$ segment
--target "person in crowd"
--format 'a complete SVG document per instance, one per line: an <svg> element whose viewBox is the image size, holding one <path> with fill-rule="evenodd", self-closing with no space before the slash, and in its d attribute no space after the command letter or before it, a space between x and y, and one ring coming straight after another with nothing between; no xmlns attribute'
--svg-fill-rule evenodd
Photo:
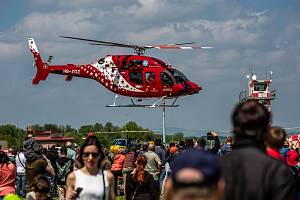
<svg viewBox="0 0 300 200"><path fill-rule="evenodd" d="M121 148L120 148L117 154L115 155L114 160L112 165L111 170L114 176L115 188L115 194L117 194L118 179L119 177L123 177L122 172L122 170L126 156L125 155L125 149Z"/></svg>
<svg viewBox="0 0 300 200"><path fill-rule="evenodd" d="M165 161L167 163L168 163L170 169L172 168L173 164L178 152L178 150L176 146L172 146L169 150L169 153Z"/></svg>
<svg viewBox="0 0 300 200"><path fill-rule="evenodd" d="M148 150L148 143L147 142L143 142L141 146L141 148L138 154L138 156L144 155Z"/></svg>
<svg viewBox="0 0 300 200"><path fill-rule="evenodd" d="M48 197L49 191L50 193L51 184L49 180L46 176L40 175L39 175L34 178L33 191L30 192L26 195L26 199L29 200L44 200L53 199Z"/></svg>
<svg viewBox="0 0 300 200"><path fill-rule="evenodd" d="M126 200L157 200L159 195L158 195L155 182L152 175L145 171L145 167L147 163L147 159L145 155L142 155L137 158L136 162L136 166L133 172L129 174L128 173L128 178L126 180Z"/></svg>
<svg viewBox="0 0 300 200"><path fill-rule="evenodd" d="M166 173L165 166L166 153L165 146L163 145L161 140L160 139L156 139L158 140L155 140L155 151L154 151L159 157L161 161L162 165L161 164L161 169L159 177L159 184L158 182L159 186L160 191L164 180L164 178Z"/></svg>
<svg viewBox="0 0 300 200"><path fill-rule="evenodd" d="M136 148L137 147L133 146L129 149L131 150L127 153L126 153L122 171L123 177L124 192L126 193L126 181L127 175L131 173L134 170L136 161L137 159L137 155Z"/></svg>
<svg viewBox="0 0 300 200"><path fill-rule="evenodd" d="M26 194L26 184L25 167L26 159L24 153L23 147L22 145L19 151L19 152L16 157L16 166L17 170L16 183L17 194L21 197L25 198Z"/></svg>
<svg viewBox="0 0 300 200"><path fill-rule="evenodd" d="M88 200L111 199L115 199L114 186L114 179L113 175L110 171L101 169L101 163L105 156L102 150L99 140L94 136L87 138L80 149L80 153L78 157L80 162L83 167L77 170L70 173L67 178L66 189L66 200L72 200L76 198L80 200Z"/></svg>
<svg viewBox="0 0 300 200"><path fill-rule="evenodd" d="M73 168L73 160L67 156L67 149L66 147L62 147L60 150L60 155L56 162L57 174L57 190L58 196L60 200L64 200L66 195L66 180L69 173L72 172Z"/></svg>
<svg viewBox="0 0 300 200"><path fill-rule="evenodd" d="M171 169L173 165L175 159L178 153L178 150L176 146L171 144L170 146L171 146L168 151L167 154L165 161L165 170L163 178L164 176L164 178L160 186L160 190L162 195L164 194L164 186L166 182L166 181L169 177L171 172Z"/></svg>
<svg viewBox="0 0 300 200"><path fill-rule="evenodd" d="M161 140L159 139L157 140L155 140L155 151L154 151L159 157L162 162L164 161L166 154L166 152L164 148L164 145L163 145Z"/></svg>
<svg viewBox="0 0 300 200"><path fill-rule="evenodd" d="M183 141L179 141L178 146L178 152L182 152L186 147L186 143Z"/></svg>
<svg viewBox="0 0 300 200"><path fill-rule="evenodd" d="M219 152L220 146L220 141L218 135L219 134L215 131L211 131L207 134L210 135L207 139L211 141L211 142L214 141L213 143L214 143L212 147L208 148L207 147L207 151L212 152L210 153L217 154Z"/></svg>
<svg viewBox="0 0 300 200"><path fill-rule="evenodd" d="M224 155L231 152L232 151L233 137L231 136L227 136L226 139L226 143L223 145L222 146L220 149L220 155Z"/></svg>
<svg viewBox="0 0 300 200"><path fill-rule="evenodd" d="M300 195L300 176L299 159L299 155L297 151L296 152L296 147L292 145L292 143L290 143L291 145L289 150L287 151L286 158L286 164L288 165L290 173L293 177L296 182L298 195Z"/></svg>
<svg viewBox="0 0 300 200"><path fill-rule="evenodd" d="M287 137L284 142L283 146L280 150L281 155L285 158L283 159L286 159L286 155L287 153L290 149L289 140L288 142Z"/></svg>
<svg viewBox="0 0 300 200"><path fill-rule="evenodd" d="M8 156L4 151L0 151L0 199L2 200L6 194L15 194L16 190L15 189L16 173L16 169L15 165L11 162Z"/></svg>
<svg viewBox="0 0 300 200"><path fill-rule="evenodd" d="M49 179L51 184L50 195L51 196L53 197L58 195L56 195L56 176L57 172L56 165L56 160L52 161L46 156L49 155L49 150L46 148L42 148L43 156L43 158L47 161L49 169L50 168L54 171L54 175L46 174L46 175ZM51 159L53 159L52 157ZM55 163L52 163L53 162Z"/></svg>
<svg viewBox="0 0 300 200"><path fill-rule="evenodd" d="M109 157L109 150L107 148L103 148L103 150L105 157L102 162L101 164L101 168L104 170L111 170L112 165L111 162L108 157Z"/></svg>
<svg viewBox="0 0 300 200"><path fill-rule="evenodd" d="M280 154L280 150L283 146L286 139L286 134L285 130L280 127L271 127L266 135L265 143L266 147L266 151L268 155L283 162L285 162L285 160L281 153Z"/></svg>
<svg viewBox="0 0 300 200"><path fill-rule="evenodd" d="M10 148L8 154L10 161L14 164L16 164L16 160L17 150L15 149Z"/></svg>
<svg viewBox="0 0 300 200"><path fill-rule="evenodd" d="M47 174L49 176L54 176L55 174L54 170L49 160L48 163L46 159L43 155L42 152L42 146L30 139L30 140L25 141L24 146L26 162L25 163L26 184L26 189L27 193L31 192L33 190L34 178L39 175L43 175Z"/></svg>
<svg viewBox="0 0 300 200"><path fill-rule="evenodd" d="M76 152L72 149L73 146L71 142L69 141L67 141L65 146L67 147L67 153L68 157L72 159L73 160L75 160L76 156Z"/></svg>
<svg viewBox="0 0 300 200"><path fill-rule="evenodd" d="M206 140L203 138L199 138L201 139L197 140L197 148L196 146L197 149L206 150L205 147L206 149Z"/></svg>
<svg viewBox="0 0 300 200"><path fill-rule="evenodd" d="M162 164L160 159L158 155L154 152L155 150L155 145L153 144L149 144L148 149L148 150L144 155L146 156L147 160L147 164L145 168L146 171L150 173L153 177L156 183L157 187L158 190L159 188L159 182L158 182Z"/></svg>
<svg viewBox="0 0 300 200"><path fill-rule="evenodd" d="M169 200L222 200L224 197L224 181L221 176L221 168L219 162L217 158L214 154L199 149L193 148L195 149L189 149L178 154L174 161L174 163L171 168L171 177L166 181L165 188L165 194L164 199Z"/></svg>
<svg viewBox="0 0 300 200"><path fill-rule="evenodd" d="M193 139L192 138L188 138L187 140L186 138L185 145L185 149L190 149L195 147L195 144Z"/></svg>
<svg viewBox="0 0 300 200"><path fill-rule="evenodd" d="M232 152L221 157L220 158L222 168L225 181L225 200L266 200L289 200L296 199L296 194L295 183L290 174L286 165L279 161L272 158L265 153L264 140L270 124L271 114L262 104L254 100L248 100L238 104L233 111L231 119L232 120L234 137L235 141Z"/></svg>

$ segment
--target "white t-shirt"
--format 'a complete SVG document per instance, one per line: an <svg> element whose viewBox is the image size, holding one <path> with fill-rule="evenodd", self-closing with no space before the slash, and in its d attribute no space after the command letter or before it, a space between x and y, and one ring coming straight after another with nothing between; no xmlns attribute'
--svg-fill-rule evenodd
<svg viewBox="0 0 300 200"><path fill-rule="evenodd" d="M100 169L98 174L94 176L83 173L80 169L74 172L75 174L75 190L79 187L83 189L80 194L78 199L81 200L103 200L104 198L104 188L103 179L105 183L105 200L108 200L109 194L109 182L108 180L106 171L101 171Z"/></svg>
<svg viewBox="0 0 300 200"><path fill-rule="evenodd" d="M16 164L17 170L17 174L25 174L25 164L26 160L25 156L23 152L20 152L16 157Z"/></svg>

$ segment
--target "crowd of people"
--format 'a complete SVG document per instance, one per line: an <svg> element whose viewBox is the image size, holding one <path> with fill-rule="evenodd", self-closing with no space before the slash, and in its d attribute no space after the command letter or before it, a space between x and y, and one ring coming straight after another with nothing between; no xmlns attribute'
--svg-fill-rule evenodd
<svg viewBox="0 0 300 200"><path fill-rule="evenodd" d="M126 150L121 148L116 154L101 146L101 142L93 135L88 136L81 147L75 149L73 144L69 142L57 152L55 146L50 146L46 149L36 142L30 133L15 156L9 157L5 152L0 150L0 200L4 199L8 194L15 194L24 199L40 200L51 199L83 200L114 199L122 194L127 200L155 200L159 199L172 200L248 200L252 199L261 200L269 199L274 200L293 200L300 199L300 165L299 156L300 150L288 140L284 129L277 127L271 127L271 115L265 107L253 100L239 103L234 109L231 117L233 128L233 135L226 138L226 142L221 145L217 132L211 130L209 137L210 145L207 145L207 140L202 138L197 141L190 139L176 143L164 144L159 140L154 143L145 142Z"/></svg>

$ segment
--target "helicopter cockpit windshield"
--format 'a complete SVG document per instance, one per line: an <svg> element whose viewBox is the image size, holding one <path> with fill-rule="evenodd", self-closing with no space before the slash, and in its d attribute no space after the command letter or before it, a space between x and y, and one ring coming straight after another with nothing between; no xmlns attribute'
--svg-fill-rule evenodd
<svg viewBox="0 0 300 200"><path fill-rule="evenodd" d="M181 72L179 70L173 69L167 69L174 77L176 81L176 83L180 83L184 82L188 80L186 76Z"/></svg>

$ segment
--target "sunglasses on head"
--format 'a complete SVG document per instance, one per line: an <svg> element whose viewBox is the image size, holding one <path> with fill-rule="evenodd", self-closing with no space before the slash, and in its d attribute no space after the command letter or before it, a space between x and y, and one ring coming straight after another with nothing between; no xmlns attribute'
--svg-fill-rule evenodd
<svg viewBox="0 0 300 200"><path fill-rule="evenodd" d="M83 155L83 157L89 157L91 154L93 158L95 158L99 157L99 153L89 152L84 152Z"/></svg>

